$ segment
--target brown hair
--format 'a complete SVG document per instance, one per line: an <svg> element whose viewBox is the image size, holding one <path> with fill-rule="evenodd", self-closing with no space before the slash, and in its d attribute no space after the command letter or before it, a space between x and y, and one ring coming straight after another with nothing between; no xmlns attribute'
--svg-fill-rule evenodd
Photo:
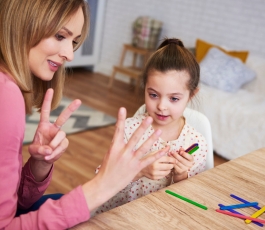
<svg viewBox="0 0 265 230"><path fill-rule="evenodd" d="M74 50L77 50L84 41L88 33L89 27L89 22L88 7L85 0L4 0L0 0L0 69L14 79L23 94L27 113L31 113L32 106L40 108L42 104L46 90L51 87L55 90L52 105L52 110L57 106L61 99L66 73L62 65L55 74L52 80L48 82L43 81L32 74L30 70L28 61L30 49L38 44L42 39L47 38L56 34L77 10L81 7L84 15L84 23L81 36L80 41Z"/></svg>
<svg viewBox="0 0 265 230"><path fill-rule="evenodd" d="M142 78L144 88L145 88L148 78L149 73L154 70L162 72L166 72L170 70L183 71L183 70L188 72L190 76L190 80L188 82L187 86L190 92L190 98L195 95L198 85L200 77L200 70L199 65L196 60L193 54L189 50L185 48L182 41L178 39L174 38L169 39L167 37L159 46L155 52L151 56L147 62L144 69Z"/></svg>

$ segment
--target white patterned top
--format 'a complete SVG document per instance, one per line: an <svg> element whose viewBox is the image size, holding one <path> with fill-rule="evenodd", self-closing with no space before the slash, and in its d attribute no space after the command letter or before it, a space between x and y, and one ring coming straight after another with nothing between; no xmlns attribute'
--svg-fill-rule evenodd
<svg viewBox="0 0 265 230"><path fill-rule="evenodd" d="M161 149L165 146L170 146L170 150L173 151L179 150L182 146L185 150L191 145L198 142L199 148L193 155L195 164L193 166L188 172L188 177L193 176L205 170L206 162L207 148L207 144L205 138L197 131L192 127L188 124L186 122L183 128L178 139L171 141L165 141L160 138L154 143L149 151L146 155L157 150ZM91 216L107 211L111 209L119 206L153 192L170 185L172 183L172 175L170 174L162 178L157 180L153 180L143 177L136 181L131 183L113 197L98 208L93 212L91 212ZM136 129L138 128L142 121L146 118L147 114L143 114L133 117L126 119L125 130L125 138L126 144ZM136 149L151 136L154 131L153 127L151 125L144 134L140 141L137 143Z"/></svg>

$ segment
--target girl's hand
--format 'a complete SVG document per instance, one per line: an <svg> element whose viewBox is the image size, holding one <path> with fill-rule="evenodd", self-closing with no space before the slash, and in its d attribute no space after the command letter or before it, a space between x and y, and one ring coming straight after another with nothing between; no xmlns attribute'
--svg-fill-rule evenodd
<svg viewBox="0 0 265 230"><path fill-rule="evenodd" d="M52 99L53 97L53 89L48 89L45 95L44 101L41 110L40 117L40 121L38 126L32 143L29 147L29 152L31 156L34 160L42 161L46 163L51 164L57 160L62 154L68 146L68 140L64 131L60 130L60 129L68 119L74 111L78 109L81 104L81 100L75 100L62 112L54 123L51 123L49 120Z"/></svg>
<svg viewBox="0 0 265 230"><path fill-rule="evenodd" d="M171 152L170 155L176 159L176 164L175 162L173 171L174 177L174 182L176 182L187 178L188 176L188 170L192 167L194 163L194 160L193 156L185 152L186 151L182 148L179 148L181 149L177 152Z"/></svg>
<svg viewBox="0 0 265 230"><path fill-rule="evenodd" d="M133 134L126 145L124 141L124 131L126 115L126 111L125 108L120 108L118 115L118 119L116 124L116 128L113 140L109 150L106 154L101 165L101 167L97 175L90 181L83 185L83 189L89 209L92 210L105 202L128 185L141 170L158 159L166 154L166 150L163 149L147 157L142 158L150 148L154 142L158 139L162 132L160 130L156 130L149 138L146 142L135 151L135 147L146 130L152 122L152 117L147 117Z"/></svg>
<svg viewBox="0 0 265 230"><path fill-rule="evenodd" d="M137 175L134 179L134 181L137 180L143 176L153 180L157 180L162 178L166 176L171 173L171 169L173 168L176 161L173 157L165 156L162 157L154 162L143 169ZM170 150L169 149L169 147L167 147L166 151Z"/></svg>

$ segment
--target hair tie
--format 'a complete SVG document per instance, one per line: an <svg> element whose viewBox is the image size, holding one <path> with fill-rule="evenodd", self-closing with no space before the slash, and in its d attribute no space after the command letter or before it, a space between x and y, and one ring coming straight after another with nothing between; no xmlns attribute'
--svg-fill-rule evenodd
<svg viewBox="0 0 265 230"><path fill-rule="evenodd" d="M173 38L169 39L167 39L167 43L170 44L174 44L179 46L184 47L184 46L181 40Z"/></svg>
<svg viewBox="0 0 265 230"><path fill-rule="evenodd" d="M184 47L183 42L181 40L174 38L172 38L168 39L168 38L164 40L160 45L157 50L167 45L168 45L172 44L177 45L181 47Z"/></svg>

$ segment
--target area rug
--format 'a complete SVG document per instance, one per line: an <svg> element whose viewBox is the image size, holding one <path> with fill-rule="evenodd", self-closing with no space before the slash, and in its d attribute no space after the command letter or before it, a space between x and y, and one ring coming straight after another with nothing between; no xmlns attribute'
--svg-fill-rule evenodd
<svg viewBox="0 0 265 230"><path fill-rule="evenodd" d="M66 132L66 134L71 134L87 130L106 126L114 124L116 122L116 118L115 118L93 108L83 105L81 105L78 110L74 112L64 125L63 124L62 130ZM26 126L25 135L24 139L23 144L27 144L32 142L35 132L39 122L40 116L39 112L34 111L31 115L26 117ZM50 122L54 122L61 112L73 101L67 98L63 97L60 104L56 109L51 112L50 117Z"/></svg>

